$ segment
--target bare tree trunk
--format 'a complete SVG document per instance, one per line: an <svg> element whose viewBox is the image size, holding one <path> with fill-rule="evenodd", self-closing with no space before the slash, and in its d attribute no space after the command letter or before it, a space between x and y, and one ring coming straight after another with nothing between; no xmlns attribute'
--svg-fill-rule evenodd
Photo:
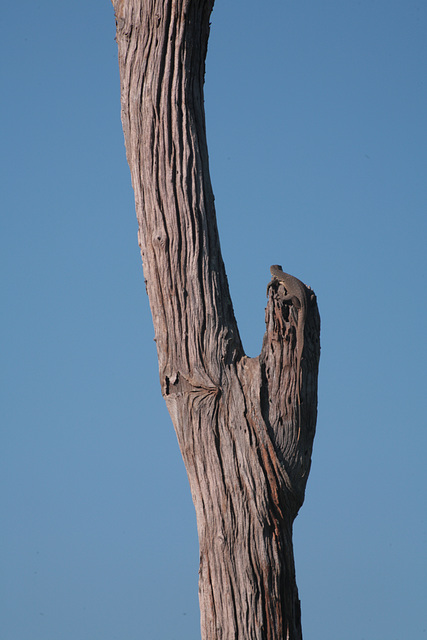
<svg viewBox="0 0 427 640"><path fill-rule="evenodd" d="M210 14L215 0L114 0L121 81L122 121L135 198L144 273L153 318L162 391L173 422L186 467L196 511L200 546L200 575L199 586L202 640L301 639L300 607L295 577L291 527L303 500L310 465L317 410L317 377L320 323L314 294L307 289L308 307L304 330L304 351L299 375L296 352L298 312L277 281L271 286L266 312L266 332L260 357L248 358L244 354L234 314L219 243L208 163L203 100L203 87Z"/></svg>

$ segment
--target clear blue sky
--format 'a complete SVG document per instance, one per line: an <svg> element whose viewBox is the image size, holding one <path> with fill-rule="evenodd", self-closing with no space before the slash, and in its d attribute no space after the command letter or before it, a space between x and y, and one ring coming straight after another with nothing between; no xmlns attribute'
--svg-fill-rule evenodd
<svg viewBox="0 0 427 640"><path fill-rule="evenodd" d="M210 159L222 246L238 321L248 354L257 355L262 342L269 264L278 263L316 290L322 318L322 347L318 427L306 500L295 524L295 552L305 640L427 640L426 386L427 86L427 4L420 0L218 1L213 13L207 68L206 103ZM199 640L199 618L197 594L198 548L195 517L184 468L171 423L160 394L152 326L137 242L133 198L123 144L113 10L108 0L21 2L7 2L2 10L1 103L1 214L2 311L0 601L0 639L10 640Z"/></svg>

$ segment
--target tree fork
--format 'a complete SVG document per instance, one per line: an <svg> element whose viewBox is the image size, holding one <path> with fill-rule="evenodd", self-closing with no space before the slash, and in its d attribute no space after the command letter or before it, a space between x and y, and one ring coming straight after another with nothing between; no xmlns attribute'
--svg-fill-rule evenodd
<svg viewBox="0 0 427 640"><path fill-rule="evenodd" d="M144 272L153 319L162 393L169 409L187 471L196 512L200 549L199 588L202 640L298 640L302 638L300 608L295 577L291 526L303 501L310 466L317 411L317 381L320 323L315 294L307 288L308 307L304 330L304 349L299 376L297 370L296 345L298 313L277 282L271 283L266 311L266 332L260 357L248 358L244 353L234 314L220 248L208 162L203 99L203 88L210 15L214 0L114 0L121 84L122 122L135 199ZM297 380L301 385L298 403Z"/></svg>

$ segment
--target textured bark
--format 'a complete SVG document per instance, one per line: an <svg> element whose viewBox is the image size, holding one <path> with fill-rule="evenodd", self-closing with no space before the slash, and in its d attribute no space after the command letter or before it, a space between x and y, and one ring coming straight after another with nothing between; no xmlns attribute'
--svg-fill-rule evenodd
<svg viewBox="0 0 427 640"><path fill-rule="evenodd" d="M135 198L144 273L154 324L162 392L170 412L188 474L197 520L200 548L199 586L202 640L301 639L300 607L296 585L292 541L292 523L304 499L316 421L320 323L315 297L310 290L301 377L301 406L297 406L296 345L297 310L284 300L280 284L271 285L266 311L266 332L260 357L248 358L244 354L234 314L219 243L208 163L203 102L203 87L210 14L215 0L114 0L121 81L122 123Z"/></svg>

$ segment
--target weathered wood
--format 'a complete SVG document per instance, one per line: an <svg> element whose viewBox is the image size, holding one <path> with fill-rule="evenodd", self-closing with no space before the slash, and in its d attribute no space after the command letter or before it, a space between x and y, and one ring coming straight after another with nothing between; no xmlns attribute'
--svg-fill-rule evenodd
<svg viewBox="0 0 427 640"><path fill-rule="evenodd" d="M162 392L170 412L188 474L197 519L200 549L200 592L202 640L301 639L300 607L295 579L291 525L303 501L310 464L317 409L317 371L319 355L319 318L314 293L309 296L301 374L301 406L296 402L296 332L298 316L275 283L271 286L266 312L266 332L260 357L248 359L244 354L234 314L219 243L208 162L203 101L205 61L213 0L114 0L121 81L122 122L135 199L144 274L153 318Z"/></svg>

